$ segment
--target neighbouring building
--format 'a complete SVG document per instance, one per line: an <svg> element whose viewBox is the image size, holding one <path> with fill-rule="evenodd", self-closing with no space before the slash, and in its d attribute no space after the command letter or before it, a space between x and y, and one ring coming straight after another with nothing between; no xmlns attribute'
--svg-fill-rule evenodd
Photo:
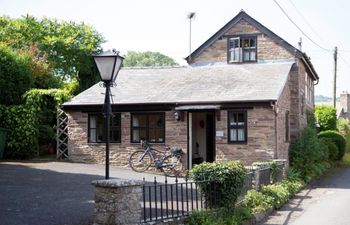
<svg viewBox="0 0 350 225"><path fill-rule="evenodd" d="M350 95L347 91L343 91L340 95L340 100L341 101L337 102L337 117L340 118L348 119L350 122Z"/></svg>
<svg viewBox="0 0 350 225"><path fill-rule="evenodd" d="M242 11L187 57L189 67L121 69L116 81L118 85L112 88L113 116L110 135L112 139L110 158L112 164L119 166L127 166L129 153L140 148L140 139L146 139L154 144L155 148L163 149L167 146L180 146L186 153L183 158L187 168L204 161L225 160L241 160L247 164L255 161L277 159L288 159L290 143L298 137L300 131L307 123L306 112L314 110L314 84L318 82L318 76L308 56L291 45L247 14ZM74 161L100 163L104 163L103 124L102 107L104 100L104 88L97 84L78 95L70 101L63 104L63 108L68 115L69 147L69 158Z"/></svg>

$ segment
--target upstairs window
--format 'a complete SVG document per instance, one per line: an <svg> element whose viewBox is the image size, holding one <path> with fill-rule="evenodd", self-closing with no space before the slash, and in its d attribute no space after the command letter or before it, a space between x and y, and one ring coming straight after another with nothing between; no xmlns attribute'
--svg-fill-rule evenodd
<svg viewBox="0 0 350 225"><path fill-rule="evenodd" d="M235 62L253 62L257 61L256 57L257 47L256 41L256 37L236 37L232 38L228 38L228 62L232 63Z"/></svg>
<svg viewBox="0 0 350 225"><path fill-rule="evenodd" d="M307 103L312 105L314 101L314 88L313 81L310 76L306 73L305 74L305 91L306 95L305 96Z"/></svg>

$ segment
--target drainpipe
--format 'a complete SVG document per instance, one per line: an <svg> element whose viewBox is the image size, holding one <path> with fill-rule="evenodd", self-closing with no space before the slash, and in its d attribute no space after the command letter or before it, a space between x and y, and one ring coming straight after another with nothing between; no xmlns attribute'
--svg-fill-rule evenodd
<svg viewBox="0 0 350 225"><path fill-rule="evenodd" d="M278 157L277 158L278 154L277 156L278 150L278 134L277 123L277 119L278 109L277 102L270 102L270 104L274 113L274 117L275 133L275 146L274 155L274 159L277 159Z"/></svg>

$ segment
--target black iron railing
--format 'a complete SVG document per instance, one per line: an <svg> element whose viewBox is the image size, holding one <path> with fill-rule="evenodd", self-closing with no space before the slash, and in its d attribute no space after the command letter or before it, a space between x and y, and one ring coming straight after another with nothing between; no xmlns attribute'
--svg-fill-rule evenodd
<svg viewBox="0 0 350 225"><path fill-rule="evenodd" d="M142 205L142 214L141 223L153 222L161 220L165 220L186 217L192 210L206 210L213 206L215 206L220 200L215 189L216 182L212 180L193 181L186 178L171 178L165 177L163 182L159 182L155 177L153 182L146 182L144 178ZM247 171L246 179L241 194L238 199L237 204L241 204L247 191L254 189L259 189L261 186L273 183L270 173L271 173L271 168L266 166L260 167L246 167ZM277 170L277 177L276 181L280 181L283 177L283 173L284 163L278 163ZM208 189L206 190L207 198L201 193L200 188L204 184Z"/></svg>

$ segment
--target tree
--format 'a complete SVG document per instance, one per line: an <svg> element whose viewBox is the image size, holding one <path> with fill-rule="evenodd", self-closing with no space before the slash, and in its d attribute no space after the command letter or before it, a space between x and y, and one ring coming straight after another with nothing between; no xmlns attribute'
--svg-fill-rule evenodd
<svg viewBox="0 0 350 225"><path fill-rule="evenodd" d="M163 66L174 66L178 65L175 61L175 60L165 55L158 52L152 52L148 51L146 52L142 52L128 51L124 61L123 64L126 67L142 67Z"/></svg>
<svg viewBox="0 0 350 225"><path fill-rule="evenodd" d="M95 70L91 70L93 63L91 55L101 51L101 45L104 41L103 36L92 27L83 23L78 24L73 22L67 22L44 18L40 20L28 15L19 19L13 19L6 17L0 17L0 41L15 49L27 50L32 46L37 46L37 55L45 56L48 63L52 68L54 75L60 78L61 82L65 81L69 81L75 77L81 83L80 90L83 90L95 83L98 78L98 74Z"/></svg>
<svg viewBox="0 0 350 225"><path fill-rule="evenodd" d="M320 126L320 131L331 130L336 130L337 128L337 124L336 109L333 107L329 105L316 105L315 109L315 113L316 119Z"/></svg>
<svg viewBox="0 0 350 225"><path fill-rule="evenodd" d="M22 103L22 95L32 87L34 82L34 76L33 72L30 67L31 59L29 55L25 54L21 54L2 44L0 44L0 104L5 105L16 105Z"/></svg>

